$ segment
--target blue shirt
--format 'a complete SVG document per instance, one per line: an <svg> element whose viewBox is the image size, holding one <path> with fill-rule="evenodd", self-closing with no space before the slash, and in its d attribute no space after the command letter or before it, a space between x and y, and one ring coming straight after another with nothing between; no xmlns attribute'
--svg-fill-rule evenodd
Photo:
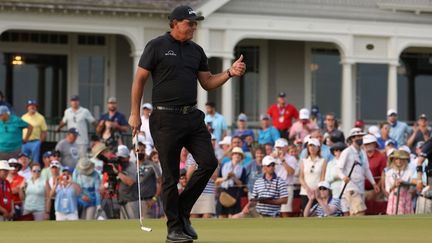
<svg viewBox="0 0 432 243"><path fill-rule="evenodd" d="M28 127L28 123L27 123L20 118L14 115L10 115L8 121L4 122L0 120L0 152L6 153L15 151L20 149L22 145L22 130Z"/></svg>
<svg viewBox="0 0 432 243"><path fill-rule="evenodd" d="M101 120L108 121L117 122L120 126L124 126L128 125L128 123L125 116L122 113L118 112L117 112L114 114L115 115L110 117L108 112L104 114L100 117L99 121L103 121Z"/></svg>
<svg viewBox="0 0 432 243"><path fill-rule="evenodd" d="M411 133L411 130L406 123L399 121L396 122L396 123L390 126L390 131L389 136L395 140L398 144L400 146L405 145L407 140L408 135Z"/></svg>
<svg viewBox="0 0 432 243"><path fill-rule="evenodd" d="M212 129L213 129L213 133L216 138L217 142L221 141L222 137L224 131L227 130L227 125L223 116L220 114L216 112L214 116L209 115L211 114L206 114L205 118L204 120L206 124L209 124L209 122Z"/></svg>
<svg viewBox="0 0 432 243"><path fill-rule="evenodd" d="M78 169L75 169L72 176L73 181L77 183L80 186L81 190L80 195L78 201L81 206L86 207L97 206L101 205L101 197L99 191L100 184L101 182L100 177L98 173L96 170L91 174L89 176L81 174L80 173ZM82 199L83 195L88 197L90 201L87 202L83 200Z"/></svg>
<svg viewBox="0 0 432 243"><path fill-rule="evenodd" d="M247 129L242 131L238 130L235 130L233 136L237 136L240 137L243 143L242 144L242 149L245 153L246 152L250 151L248 146L246 142L245 143L245 138L248 136L252 136L252 139L253 137L255 141L254 134L253 130L249 129Z"/></svg>
<svg viewBox="0 0 432 243"><path fill-rule="evenodd" d="M260 130L258 136L258 143L261 145L267 144L271 144L274 145L275 141L280 138L280 134L278 130L275 128L271 126L264 130Z"/></svg>
<svg viewBox="0 0 432 243"><path fill-rule="evenodd" d="M59 185L56 189L56 196L54 205L55 207L55 211L58 212L65 214L70 214L76 212L78 207L77 204L77 196L74 188L71 183L67 186Z"/></svg>

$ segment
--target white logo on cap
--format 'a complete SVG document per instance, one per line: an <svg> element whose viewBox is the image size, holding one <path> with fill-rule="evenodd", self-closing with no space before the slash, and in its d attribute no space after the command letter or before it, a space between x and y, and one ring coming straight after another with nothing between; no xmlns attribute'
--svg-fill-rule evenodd
<svg viewBox="0 0 432 243"><path fill-rule="evenodd" d="M194 14L192 15L196 15L196 12L194 10L190 9L188 9L188 14L190 15Z"/></svg>
<svg viewBox="0 0 432 243"><path fill-rule="evenodd" d="M172 50L170 50L166 52L165 55L166 56L176 56L176 53Z"/></svg>

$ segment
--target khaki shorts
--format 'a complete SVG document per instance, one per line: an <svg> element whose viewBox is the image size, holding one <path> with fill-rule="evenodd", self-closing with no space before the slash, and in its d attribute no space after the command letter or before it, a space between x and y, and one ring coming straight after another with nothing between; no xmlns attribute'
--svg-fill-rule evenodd
<svg viewBox="0 0 432 243"><path fill-rule="evenodd" d="M213 194L206 194L202 193L194 205L191 211L191 214L215 214L216 208L215 204L216 206L215 195Z"/></svg>
<svg viewBox="0 0 432 243"><path fill-rule="evenodd" d="M347 204L349 208L350 215L354 215L360 212L364 212L367 208L365 204L364 194L361 194L357 192L353 191L347 191L349 192L345 192L343 197L346 199Z"/></svg>

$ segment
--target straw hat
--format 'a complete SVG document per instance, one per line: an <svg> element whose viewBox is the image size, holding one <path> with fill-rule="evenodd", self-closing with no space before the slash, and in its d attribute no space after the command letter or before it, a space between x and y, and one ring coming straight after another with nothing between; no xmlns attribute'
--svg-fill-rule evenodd
<svg viewBox="0 0 432 243"><path fill-rule="evenodd" d="M231 152L231 155L236 153L241 155L243 160L245 157L245 155L243 151L240 147L234 147Z"/></svg>
<svg viewBox="0 0 432 243"><path fill-rule="evenodd" d="M90 175L94 172L95 165L86 157L83 157L78 161L77 168L80 173L80 174L89 176Z"/></svg>
<svg viewBox="0 0 432 243"><path fill-rule="evenodd" d="M91 150L93 158L95 158L103 151L107 149L108 149L104 143L100 142L99 142L95 144Z"/></svg>

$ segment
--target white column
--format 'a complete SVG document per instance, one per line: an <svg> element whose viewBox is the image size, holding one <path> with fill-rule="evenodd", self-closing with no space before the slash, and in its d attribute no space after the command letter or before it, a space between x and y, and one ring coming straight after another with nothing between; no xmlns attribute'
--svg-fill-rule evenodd
<svg viewBox="0 0 432 243"><path fill-rule="evenodd" d="M222 114L225 118L226 121L229 127L232 124L233 120L233 115L234 110L233 97L234 96L233 91L232 79L229 79L222 87ZM223 61L223 65L222 71L224 71L228 69L232 64L232 59L224 56Z"/></svg>
<svg viewBox="0 0 432 243"><path fill-rule="evenodd" d="M350 130L353 126L355 121L356 109L355 103L356 97L355 88L355 84L354 80L352 76L352 63L346 62L342 62L343 69L342 72L342 98L341 102L342 106L341 109L341 113L342 129L346 136L347 136Z"/></svg>
<svg viewBox="0 0 432 243"><path fill-rule="evenodd" d="M388 84L387 103L387 109L398 109L398 103L397 105L398 100L397 93L397 65L392 63L390 63L388 69Z"/></svg>
<svg viewBox="0 0 432 243"><path fill-rule="evenodd" d="M133 61L133 71L132 78L131 82L133 82L134 78L138 68L139 61L143 51L143 49L138 49L136 50L132 50L131 54L129 55L132 57ZM141 104L143 104L143 98L141 98ZM140 109L140 112L142 112L142 109ZM144 92L145 94L145 91ZM144 94L143 95L144 97Z"/></svg>

